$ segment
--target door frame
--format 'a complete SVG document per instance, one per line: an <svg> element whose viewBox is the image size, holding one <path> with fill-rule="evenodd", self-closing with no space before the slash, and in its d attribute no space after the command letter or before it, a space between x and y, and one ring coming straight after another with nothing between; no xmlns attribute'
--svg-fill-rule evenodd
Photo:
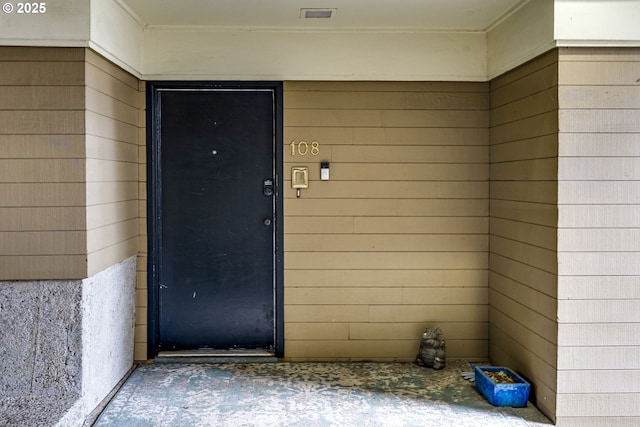
<svg viewBox="0 0 640 427"><path fill-rule="evenodd" d="M154 360L159 350L159 280L161 221L161 172L159 134L160 136L158 92L162 90L179 89L231 90L272 89L274 96L274 168L275 176L274 207L275 211L273 221L275 242L273 258L274 266L274 341L275 356L279 358L284 356L284 295L283 206L283 86L282 82L216 81L148 81L146 87L146 135L147 187L147 219L148 253L147 270L148 308L147 357Z"/></svg>

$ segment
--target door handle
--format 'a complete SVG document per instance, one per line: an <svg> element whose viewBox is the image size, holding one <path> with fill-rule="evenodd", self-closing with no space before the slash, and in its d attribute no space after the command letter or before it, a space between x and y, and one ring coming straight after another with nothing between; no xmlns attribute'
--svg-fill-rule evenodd
<svg viewBox="0 0 640 427"><path fill-rule="evenodd" d="M264 219L263 222L264 225L268 226L272 224L272 219L269 217L268 217Z"/></svg>

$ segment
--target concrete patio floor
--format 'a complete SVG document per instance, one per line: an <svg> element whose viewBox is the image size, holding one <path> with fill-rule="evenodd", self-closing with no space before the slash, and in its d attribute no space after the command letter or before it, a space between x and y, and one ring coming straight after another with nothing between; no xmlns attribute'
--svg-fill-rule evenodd
<svg viewBox="0 0 640 427"><path fill-rule="evenodd" d="M472 369L465 361L450 361L445 369L438 371L407 363L371 363L367 362L331 363L193 364L166 363L144 364L137 367L94 423L98 427L193 426L406 426L540 427L554 425L530 403L524 408L500 408L492 406L477 391L474 385L462 378L461 373Z"/></svg>

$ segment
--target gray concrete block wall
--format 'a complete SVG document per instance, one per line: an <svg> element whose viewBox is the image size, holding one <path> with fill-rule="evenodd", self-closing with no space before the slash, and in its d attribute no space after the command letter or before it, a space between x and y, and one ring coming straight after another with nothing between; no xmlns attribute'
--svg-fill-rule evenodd
<svg viewBox="0 0 640 427"><path fill-rule="evenodd" d="M0 281L0 418L12 425L33 425L44 419L61 426L82 425L84 419L119 382L133 366L136 257L131 257L87 279L70 281Z"/></svg>
<svg viewBox="0 0 640 427"><path fill-rule="evenodd" d="M82 330L80 312L82 295L81 288L81 281L33 281L31 282L0 282L0 332L1 336L0 355L0 395L7 397L29 396L34 397L47 397L79 395L81 391Z"/></svg>

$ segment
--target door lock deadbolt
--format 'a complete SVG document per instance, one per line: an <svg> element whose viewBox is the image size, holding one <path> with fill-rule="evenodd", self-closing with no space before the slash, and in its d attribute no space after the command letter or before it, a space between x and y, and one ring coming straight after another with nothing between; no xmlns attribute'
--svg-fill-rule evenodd
<svg viewBox="0 0 640 427"><path fill-rule="evenodd" d="M269 179L265 179L263 183L263 194L266 196L273 196L274 189L273 186L273 180Z"/></svg>

